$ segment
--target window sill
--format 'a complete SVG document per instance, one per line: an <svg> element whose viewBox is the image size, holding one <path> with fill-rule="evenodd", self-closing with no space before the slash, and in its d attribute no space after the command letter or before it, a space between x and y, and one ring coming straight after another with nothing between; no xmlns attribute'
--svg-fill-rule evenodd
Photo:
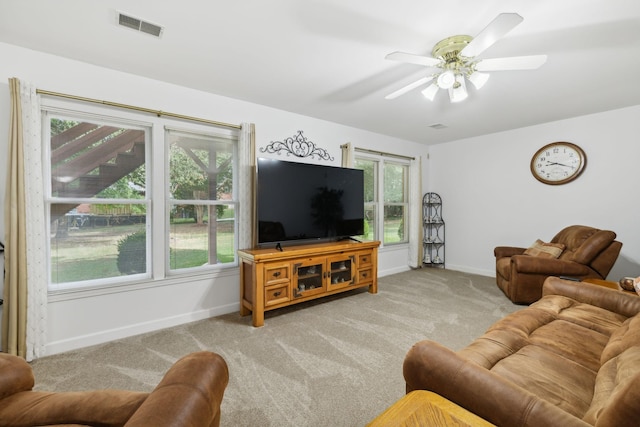
<svg viewBox="0 0 640 427"><path fill-rule="evenodd" d="M48 293L48 302L56 302L107 295L140 290L165 286L172 286L197 280L210 279L237 276L239 273L239 266L235 265L215 270L210 270L206 272L176 275L165 277L161 279L142 279L139 281L124 283L115 283L93 286L88 286L50 290Z"/></svg>

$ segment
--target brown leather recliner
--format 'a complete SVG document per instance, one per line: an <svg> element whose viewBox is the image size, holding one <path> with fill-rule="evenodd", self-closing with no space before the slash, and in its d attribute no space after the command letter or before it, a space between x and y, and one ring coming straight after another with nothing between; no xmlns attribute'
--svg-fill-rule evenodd
<svg viewBox="0 0 640 427"><path fill-rule="evenodd" d="M184 356L172 366L152 393L118 390L105 390L70 392L54 392L33 391L34 375L30 365L20 357L0 353L0 426L72 425L103 426L205 426L218 427L220 422L220 406L229 377L227 364L221 356L213 352L201 351Z"/></svg>
<svg viewBox="0 0 640 427"><path fill-rule="evenodd" d="M539 300L542 295L542 286L545 279L550 276L561 276L574 277L581 280L588 278L605 279L616 261L623 243L615 240L617 234L612 231L603 230L581 225L572 225L564 229L554 236L550 243L560 243L565 245L565 249L558 259L524 255L526 248L500 246L495 248L494 252L496 259L496 284L512 302L520 304L528 304Z"/></svg>

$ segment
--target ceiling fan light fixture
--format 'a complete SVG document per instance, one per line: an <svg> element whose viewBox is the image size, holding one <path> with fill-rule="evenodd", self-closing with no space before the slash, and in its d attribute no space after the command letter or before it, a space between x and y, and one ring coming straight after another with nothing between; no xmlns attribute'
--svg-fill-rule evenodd
<svg viewBox="0 0 640 427"><path fill-rule="evenodd" d="M438 92L439 88L437 84L433 83L423 90L421 92L425 97L431 101L433 101L437 92Z"/></svg>
<svg viewBox="0 0 640 427"><path fill-rule="evenodd" d="M450 101L453 103L459 102L464 100L468 97L468 93L466 89L465 79L462 74L455 75L455 83L452 87L448 89L449 93Z"/></svg>
<svg viewBox="0 0 640 427"><path fill-rule="evenodd" d="M472 73L468 76L468 80L472 83L477 90L481 89L489 79L490 75L486 73L481 73L476 71Z"/></svg>
<svg viewBox="0 0 640 427"><path fill-rule="evenodd" d="M547 55L536 55L482 59L476 58L512 30L524 20L518 13L501 13L478 34L474 37L466 35L456 35L448 37L438 42L433 48L430 57L401 52L393 52L384 58L402 62L416 64L432 68L438 68L440 72L434 72L428 80L434 80L432 84L422 91L423 95L432 101L439 89L447 89L451 102L460 102L467 98L466 80L470 81L478 91L487 83L490 75L484 72L511 70L530 70L537 69L547 61ZM421 79L415 84L411 84L385 97L391 99L401 95L425 83L427 79Z"/></svg>
<svg viewBox="0 0 640 427"><path fill-rule="evenodd" d="M439 75L437 79L437 84L440 88L445 89L449 89L453 87L456 81L456 77L453 72L454 71L448 70L446 70Z"/></svg>

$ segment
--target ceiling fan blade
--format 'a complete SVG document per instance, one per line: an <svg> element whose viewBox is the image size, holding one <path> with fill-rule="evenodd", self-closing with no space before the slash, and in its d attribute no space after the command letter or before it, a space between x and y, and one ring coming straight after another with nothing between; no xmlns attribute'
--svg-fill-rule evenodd
<svg viewBox="0 0 640 427"><path fill-rule="evenodd" d="M523 17L515 13L501 13L478 34L460 53L460 55L469 58L478 56L523 21Z"/></svg>
<svg viewBox="0 0 640 427"><path fill-rule="evenodd" d="M435 58L417 55L401 52L394 52L386 55L385 59L408 63L416 64L430 67L438 65L441 61Z"/></svg>
<svg viewBox="0 0 640 427"><path fill-rule="evenodd" d="M425 77L418 80L410 84L405 86L398 90L386 96L385 95L385 99L394 99L420 86L432 80L433 80L433 76L428 76L430 77Z"/></svg>
<svg viewBox="0 0 640 427"><path fill-rule="evenodd" d="M547 55L534 55L530 56L511 57L487 59L481 60L475 64L474 68L478 71L492 71L515 70L524 70L537 69L545 63L547 59Z"/></svg>

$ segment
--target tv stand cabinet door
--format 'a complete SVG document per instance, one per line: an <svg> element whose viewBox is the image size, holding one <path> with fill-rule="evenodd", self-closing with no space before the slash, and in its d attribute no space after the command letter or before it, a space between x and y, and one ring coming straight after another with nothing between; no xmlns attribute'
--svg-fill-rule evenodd
<svg viewBox="0 0 640 427"><path fill-rule="evenodd" d="M328 282L327 286L329 291L340 289L355 285L355 274L356 256L352 252L351 254L347 254L330 257L327 259L328 271Z"/></svg>
<svg viewBox="0 0 640 427"><path fill-rule="evenodd" d="M294 260L293 265L292 294L294 298L308 297L326 292L326 286L325 279L327 275L326 264L326 257L313 257Z"/></svg>

